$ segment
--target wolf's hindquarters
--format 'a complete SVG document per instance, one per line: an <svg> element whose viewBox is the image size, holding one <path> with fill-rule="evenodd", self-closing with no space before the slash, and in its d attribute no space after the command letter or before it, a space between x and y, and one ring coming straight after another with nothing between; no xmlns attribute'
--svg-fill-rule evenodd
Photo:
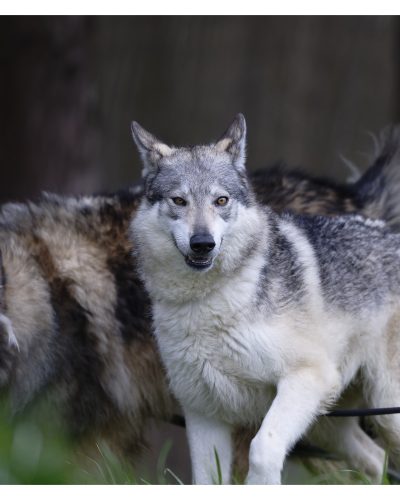
<svg viewBox="0 0 400 500"><path fill-rule="evenodd" d="M343 458L352 469L363 472L375 483L380 483L385 460L385 451L377 445L360 426L358 418L338 418L320 417L312 429L307 436L307 441L311 444L334 454L335 456ZM353 400L349 399L350 406Z"/></svg>
<svg viewBox="0 0 400 500"><path fill-rule="evenodd" d="M364 370L364 379L366 398L369 406L378 408L400 406L400 312L399 310L391 319L388 323L385 333ZM373 422L383 440L391 458L395 462L397 466L400 466L400 414L391 414L374 417Z"/></svg>

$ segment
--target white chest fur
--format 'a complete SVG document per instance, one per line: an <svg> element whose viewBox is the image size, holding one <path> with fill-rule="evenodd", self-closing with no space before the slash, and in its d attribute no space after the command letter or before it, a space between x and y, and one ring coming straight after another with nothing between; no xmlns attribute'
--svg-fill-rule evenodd
<svg viewBox="0 0 400 500"><path fill-rule="evenodd" d="M156 333L161 354L167 369L173 391L179 400L194 410L218 415L225 420L234 423L258 423L265 414L274 396L276 385L286 367L296 362L296 356L303 351L314 354L315 346L311 348L307 338L308 331L297 338L290 337L291 346L285 345L293 326L293 317L265 319L265 313L258 310L255 300L257 281L244 280L238 275L229 285L213 292L205 298L178 305L164 302L155 302L153 310ZM300 323L296 314L296 325Z"/></svg>
<svg viewBox="0 0 400 500"><path fill-rule="evenodd" d="M211 302L207 300L200 303L172 308L157 303L154 308L154 317L159 348L170 378L172 387L178 399L191 408L211 414L218 414L226 420L257 420L264 415L273 394L260 376L260 370L255 367L254 352L250 358L251 346L243 342L244 337L238 311L230 311L226 314L227 303L222 300Z"/></svg>

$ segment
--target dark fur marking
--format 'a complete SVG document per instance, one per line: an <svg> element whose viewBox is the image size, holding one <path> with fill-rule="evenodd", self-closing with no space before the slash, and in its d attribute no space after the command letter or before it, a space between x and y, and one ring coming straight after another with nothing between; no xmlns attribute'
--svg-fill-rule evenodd
<svg viewBox="0 0 400 500"><path fill-rule="evenodd" d="M276 211L281 212L286 209L296 213L312 214L336 215L340 213L361 213L363 205L363 201L355 196L356 192L354 185L348 185L338 184L330 180L311 176L298 170L292 171L280 166L261 170L250 175L250 180L259 202L267 204Z"/></svg>
<svg viewBox="0 0 400 500"><path fill-rule="evenodd" d="M271 225L271 242L270 249L273 249L268 256L266 264L262 270L259 283L258 297L258 303L264 305L268 299L270 288L276 280L283 285L285 284L285 289L281 289L278 302L273 304L271 303L267 304L270 309L283 308L289 303L295 302L301 297L304 284L303 273L304 275L304 266L299 262L292 244L278 229L276 222L274 220Z"/></svg>
<svg viewBox="0 0 400 500"><path fill-rule="evenodd" d="M70 290L71 282L67 279L60 277L47 246L44 242L35 236L32 241L35 252L34 256L50 288L51 302L56 320L57 328L57 342L55 342L55 351L58 355L56 364L58 374L54 378L52 382L57 384L58 380L70 382L69 390L73 391L68 410L68 421L72 423L72 433L78 435L87 432L93 427L107 421L110 404L109 398L100 384L101 374L104 368L101 360L96 351L96 339L89 330L90 313L83 308L73 296Z"/></svg>
<svg viewBox="0 0 400 500"><path fill-rule="evenodd" d="M91 215L93 211L92 207L88 206L83 206L85 207L80 208L80 213L85 217L87 217Z"/></svg>
<svg viewBox="0 0 400 500"><path fill-rule="evenodd" d="M126 342L130 342L136 338L145 337L149 337L150 333L149 323L151 316L149 300L136 273L136 266L132 254L126 254L123 248L120 248L119 253L117 249L113 256L109 258L107 263L109 268L114 275L117 294L116 316L119 322L122 335Z"/></svg>
<svg viewBox="0 0 400 500"><path fill-rule="evenodd" d="M150 337L150 302L137 273L133 247L128 238L129 227L131 215L139 197L131 197L119 194L114 198L118 203L105 203L100 209L100 224L108 229L104 243L107 247L107 265L114 277L117 295L117 301L115 314L120 324L120 331L125 341L130 342L138 338Z"/></svg>
<svg viewBox="0 0 400 500"><path fill-rule="evenodd" d="M97 192L92 196L95 198L108 198L112 200L117 200L123 207L130 206L134 203L140 199L144 192L144 186L143 182L137 182L129 188L125 188L110 192L106 191Z"/></svg>
<svg viewBox="0 0 400 500"><path fill-rule="evenodd" d="M97 248L103 248L107 257L107 265L114 278L114 282L116 289L116 306L115 313L118 323L115 333L117 335L119 330L125 342L151 337L150 308L149 300L137 273L133 247L128 238L129 227L132 215L140 202L141 196L129 190L121 190L116 193L106 196L99 194L95 196L98 204L91 212L87 212L84 219L77 217L75 221L76 231L92 241Z"/></svg>

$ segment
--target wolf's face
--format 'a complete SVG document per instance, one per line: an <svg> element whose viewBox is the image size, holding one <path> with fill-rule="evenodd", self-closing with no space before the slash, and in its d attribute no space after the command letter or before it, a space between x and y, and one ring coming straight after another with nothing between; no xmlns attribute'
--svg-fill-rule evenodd
<svg viewBox="0 0 400 500"><path fill-rule="evenodd" d="M237 215L240 205L249 206L253 200L253 196L248 186L244 164L246 127L243 115L238 115L224 135L218 142L205 146L197 146L190 148L176 148L165 145L134 122L132 128L133 137L141 154L144 165L145 192L148 202L157 212L157 217L163 230L169 234L176 248L182 256L182 261L195 270L205 271L211 268L224 243L224 237Z"/></svg>

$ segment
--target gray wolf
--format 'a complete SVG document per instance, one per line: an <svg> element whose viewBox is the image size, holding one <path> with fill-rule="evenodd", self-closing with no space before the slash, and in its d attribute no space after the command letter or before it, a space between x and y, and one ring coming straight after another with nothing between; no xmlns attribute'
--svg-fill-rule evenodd
<svg viewBox="0 0 400 500"><path fill-rule="evenodd" d="M128 239L130 221L138 209L144 189L142 184L111 194L71 198L45 194L38 202L7 203L0 208L0 383L3 390L8 392L14 411L21 411L30 403L46 395L59 412L69 432L78 443L86 445L100 438L105 438L119 456L133 463L143 449L145 432L152 419L169 421L176 409L157 350L152 332L149 299L139 278L134 250L137 244ZM277 211L291 209L296 212L330 214L347 212L365 214L375 218L387 217L390 224L397 222L400 209L396 194L400 189L400 143L398 134L394 131L383 136L371 166L356 184L342 185L279 167L261 170L253 175L253 187L260 202L267 203ZM339 451L342 456L351 453L350 461L356 468L365 463L354 452L363 436L356 421L351 420L355 430L349 433L346 420L347 443L354 439L356 444ZM334 451L338 447L325 439L333 433L328 429L312 435L312 441ZM239 432L246 448L249 433ZM242 469L246 468L245 453L239 455ZM377 459L369 467L375 470Z"/></svg>
<svg viewBox="0 0 400 500"><path fill-rule="evenodd" d="M151 299L155 336L171 387L185 414L194 483L209 484L214 481L214 453L218 452L224 483L230 482L232 458L232 434L236 425L256 426L258 430L250 445L247 484L279 484L284 460L291 448L339 398L356 376L360 378L363 397L372 406L392 406L400 402L400 235L390 232L384 222L365 219L358 215L336 217L277 214L267 205L257 202L245 170L246 125L243 115L238 115L221 139L209 145L177 148L166 145L133 121L132 134L142 158L146 192L131 224L132 240L136 247L140 272ZM377 419L377 430L398 462L400 454L400 415L387 415ZM332 434L344 446L342 428ZM359 445L368 438L364 435L359 438Z"/></svg>

